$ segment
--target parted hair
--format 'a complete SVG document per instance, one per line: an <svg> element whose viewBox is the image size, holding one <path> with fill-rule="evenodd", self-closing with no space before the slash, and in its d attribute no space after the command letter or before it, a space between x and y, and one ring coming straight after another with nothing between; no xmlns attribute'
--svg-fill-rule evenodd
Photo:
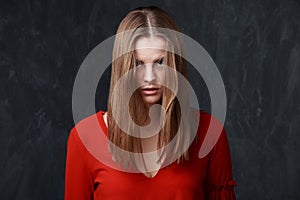
<svg viewBox="0 0 300 200"><path fill-rule="evenodd" d="M139 7L129 12L122 20L118 28L114 44L110 89L109 95L107 116L108 130L108 134L109 140L115 145L110 145L109 148L113 155L116 162L120 164L124 167L136 167L135 159L126 157L117 149L119 148L126 151L138 153L143 152L140 138L126 134L132 131L138 131L131 123L135 123L141 126L145 125L148 117L148 108L144 103L141 94L136 90L132 95L127 106L118 99L113 99L112 95L115 85L122 76L136 65L135 58L134 46L137 40L141 37L148 37L153 36L162 37L166 42L167 47L172 51L167 51L164 61L165 65L169 66L181 74L187 79L186 61L180 56L173 52L178 52L183 53L183 49L181 41L176 34L168 34L155 28L160 28L179 31L178 27L169 15L163 10L157 7L152 6L150 7ZM175 84L177 89L176 94L163 86L163 94L160 104L166 111L164 127L159 132L158 142L157 146L159 150L172 141L177 133L175 144L172 149L167 152L163 151L165 161L175 159L179 162L189 158L189 154L188 150L182 151L184 144L189 143L191 139L189 132L190 131L188 113L181 113L181 108L186 108L188 105L188 98L189 94L187 89L178 85L178 80L172 80L170 84ZM123 119L128 121L126 133L120 129L113 117L112 110L118 115L118 119ZM133 120L124 119L125 115L121 111L121 107L129 108L129 112ZM126 92L126 84L122 90L120 90L118 95L122 97L122 92ZM182 100L180 106L177 96L186 97ZM130 30L134 34L121 34Z"/></svg>

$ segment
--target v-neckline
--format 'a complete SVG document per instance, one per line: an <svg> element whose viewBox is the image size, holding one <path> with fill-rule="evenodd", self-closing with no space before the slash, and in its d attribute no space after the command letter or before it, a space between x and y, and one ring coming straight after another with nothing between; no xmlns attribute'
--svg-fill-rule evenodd
<svg viewBox="0 0 300 200"><path fill-rule="evenodd" d="M150 173L143 173L142 171L142 173L146 178L150 179L154 179L158 174L161 169L161 167L158 171L157 169L154 174ZM148 174L151 176L146 175ZM153 176L152 177L152 175L153 175Z"/></svg>
<svg viewBox="0 0 300 200"><path fill-rule="evenodd" d="M142 170L140 170L140 174L141 172L145 177L150 178L155 178L158 174L160 170L161 170L163 165L163 161L161 162L157 162L157 160L158 160L160 156L158 154L156 158L155 156L154 161L150 156L150 160L144 160L147 158L143 158L145 163L144 167L147 167L151 169L155 169L153 171L149 171L145 169L144 171ZM154 162L155 162L157 163L153 165ZM150 161L150 165L149 163Z"/></svg>

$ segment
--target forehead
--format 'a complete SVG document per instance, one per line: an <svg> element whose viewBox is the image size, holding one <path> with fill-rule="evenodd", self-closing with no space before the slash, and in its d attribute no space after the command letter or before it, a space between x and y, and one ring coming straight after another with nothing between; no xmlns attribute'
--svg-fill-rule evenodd
<svg viewBox="0 0 300 200"><path fill-rule="evenodd" d="M166 43L164 39L160 37L156 37L154 36L152 37L142 37L137 40L135 44L135 54L138 59L144 61L148 61L150 62L154 60L152 59L156 59L163 56L165 54L166 50Z"/></svg>

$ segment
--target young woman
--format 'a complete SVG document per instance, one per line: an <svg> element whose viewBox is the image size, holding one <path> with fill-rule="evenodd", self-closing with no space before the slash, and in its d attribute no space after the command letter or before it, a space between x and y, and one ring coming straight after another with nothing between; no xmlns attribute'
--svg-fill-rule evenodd
<svg viewBox="0 0 300 200"><path fill-rule="evenodd" d="M111 81L108 108L107 112L101 111L79 122L71 131L68 142L66 170L65 200L118 199L236 199L233 188L236 184L232 179L231 159L226 135L224 128L212 151L203 158L198 157L199 150L206 134L210 122L219 123L210 114L200 111L196 111L188 107L188 91L183 83L179 80L181 75L187 79L186 61L177 54L182 52L182 46L179 37L165 30L178 30L177 26L166 12L156 7L142 7L132 11L124 18L119 26L114 46ZM109 142L94 140L99 134L106 136ZM91 118L96 119L102 128L96 130ZM105 158L111 163L100 162ZM120 84L121 79L126 80ZM195 118L197 126L194 126Z"/></svg>

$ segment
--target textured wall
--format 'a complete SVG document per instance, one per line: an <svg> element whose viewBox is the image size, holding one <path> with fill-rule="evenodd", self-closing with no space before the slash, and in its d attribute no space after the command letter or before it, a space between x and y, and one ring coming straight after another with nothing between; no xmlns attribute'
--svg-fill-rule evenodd
<svg viewBox="0 0 300 200"><path fill-rule="evenodd" d="M197 40L210 54L219 68L225 84L228 98L228 109L225 127L228 133L232 155L234 176L238 183L236 189L237 199L299 199L300 165L298 153L300 148L300 2L295 0L257 0L231 1L227 0L173 1L119 1L62 1L25 1L1 1L0 6L0 178L0 199L38 199L63 199L66 143L69 132L73 124L71 105L72 88L77 71L85 57L95 46L108 37L114 34L120 21L129 10L138 6L151 4L160 6L170 13L181 28L182 32ZM99 82L99 91L96 96L98 109L105 109L108 88L109 70ZM200 77L194 76L193 83L200 97L203 107L209 110L209 100L205 86Z"/></svg>

